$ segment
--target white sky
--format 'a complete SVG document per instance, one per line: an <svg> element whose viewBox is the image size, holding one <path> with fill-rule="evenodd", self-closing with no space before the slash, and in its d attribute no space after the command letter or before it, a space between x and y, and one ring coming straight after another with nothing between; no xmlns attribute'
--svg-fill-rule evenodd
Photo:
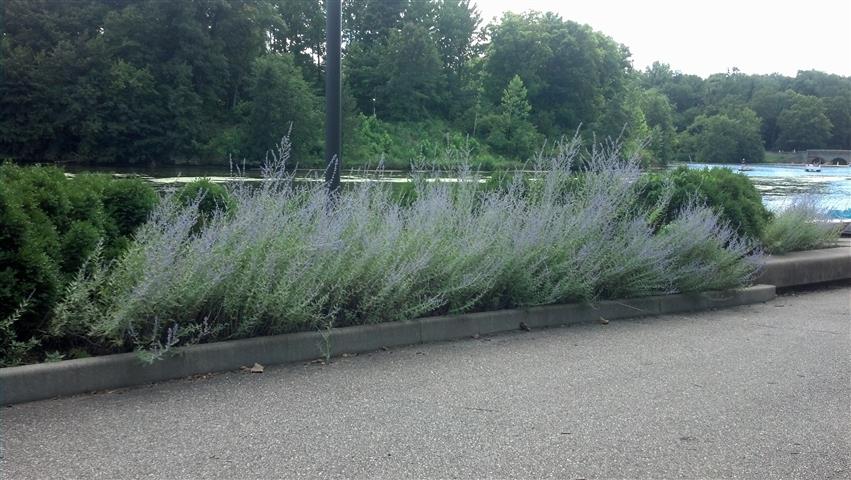
<svg viewBox="0 0 851 480"><path fill-rule="evenodd" d="M851 77L851 0L702 0L474 0L486 24L506 11L521 12L531 10L556 12L566 19L586 24L630 48L635 68L642 69L657 60L669 64L676 70L705 77L713 73L723 73L737 66L743 73L756 74L779 73L793 77L798 70L814 69Z"/></svg>

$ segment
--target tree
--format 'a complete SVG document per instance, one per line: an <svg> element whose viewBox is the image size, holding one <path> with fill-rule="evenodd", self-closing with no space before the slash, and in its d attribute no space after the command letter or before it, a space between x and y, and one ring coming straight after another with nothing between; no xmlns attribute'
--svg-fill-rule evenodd
<svg viewBox="0 0 851 480"><path fill-rule="evenodd" d="M470 0L438 0L435 16L435 42L440 53L446 77L447 95L445 114L448 119L456 120L474 107L477 98L478 80L476 76L478 62L473 61L478 49L474 43L479 31L481 17Z"/></svg>
<svg viewBox="0 0 851 480"><path fill-rule="evenodd" d="M660 89L672 83L675 75L679 75L679 72L674 71L669 64L663 63L655 60L650 66L646 67L640 76L643 88L649 89L653 88Z"/></svg>
<svg viewBox="0 0 851 480"><path fill-rule="evenodd" d="M642 93L636 85L631 84L622 94L607 100L598 119L590 125L591 132L599 138L618 139L623 145L624 149L628 154L637 151L648 138L650 131L641 107L642 101Z"/></svg>
<svg viewBox="0 0 851 480"><path fill-rule="evenodd" d="M826 114L824 103L817 97L792 93L789 106L782 111L778 117L777 124L779 132L778 143L782 148L789 150L795 149L802 150L825 147L830 139L832 126Z"/></svg>
<svg viewBox="0 0 851 480"><path fill-rule="evenodd" d="M737 163L742 160L752 163L763 161L764 155L764 150L760 134L760 121L756 114L750 109L745 107L714 115L699 115L683 136L682 142L685 155L694 155L695 161L711 163Z"/></svg>
<svg viewBox="0 0 851 480"><path fill-rule="evenodd" d="M314 31L316 27L315 22L320 21L323 29L319 32L324 34L324 16L320 10L319 2L304 0L286 0L287 9L277 3L273 4L266 0L239 0L219 3L214 12L215 16L210 26L210 35L213 48L221 51L226 60L227 69L226 108L232 112L246 94L247 78L255 58L265 53L267 43L270 51L285 52L290 50L276 50L280 45L289 39L281 39L281 32L283 25L292 26L294 31L286 31L300 40L293 52L296 58L296 63L303 67L307 76L308 66L313 67L312 58L305 50L321 48L323 38L317 41ZM298 18L302 23L297 23L292 17ZM321 54L325 50L318 50Z"/></svg>
<svg viewBox="0 0 851 480"><path fill-rule="evenodd" d="M575 129L582 123L590 126L606 111L606 102L623 100L628 92L630 67L628 50L602 34L593 31L590 27L561 19L558 15L551 13L542 14L533 12L522 15L506 13L498 24L490 26L487 30L490 37L484 69L484 88L486 95L494 103L498 102L503 88L515 75L519 75L528 89L529 101L533 108L532 120L541 132L550 135L558 135ZM610 131L597 133L604 135L618 134Z"/></svg>
<svg viewBox="0 0 851 480"><path fill-rule="evenodd" d="M646 123L650 130L650 144L648 148L656 163L664 164L673 159L674 154L676 134L674 126L674 109L667 97L657 89L652 88L643 92L640 107L643 113Z"/></svg>
<svg viewBox="0 0 851 480"><path fill-rule="evenodd" d="M387 37L390 31L400 28L405 11L409 4L410 0L383 0L379 1L365 0L349 0L343 3L343 36L347 44L362 44L366 46L371 46L382 43Z"/></svg>
<svg viewBox="0 0 851 480"><path fill-rule="evenodd" d="M170 116L165 113L166 106L163 98L157 91L155 79L147 69L138 68L119 59L111 66L102 91L104 101L97 107L99 118L110 120L103 123L103 127L87 137L81 146L81 152L91 159L96 159L103 162L114 162L126 154L128 163L154 163L170 154L167 132L168 125L161 121Z"/></svg>
<svg viewBox="0 0 851 480"><path fill-rule="evenodd" d="M291 55L287 54L268 54L255 60L252 70L249 92L252 99L247 105L248 117L246 124L245 145L242 153L252 162L259 162L264 159L267 151L275 146L290 129L294 156L293 160L303 166L321 165L321 120L319 114L319 102L302 76Z"/></svg>
<svg viewBox="0 0 851 480"><path fill-rule="evenodd" d="M539 147L542 140L535 127L529 120L530 113L532 108L527 99L527 91L520 76L515 75L504 90L499 108L497 113L485 117L482 121L482 128L488 144L497 152L511 157L525 160Z"/></svg>
<svg viewBox="0 0 851 480"><path fill-rule="evenodd" d="M752 77L743 73L734 67L731 72L714 74L709 76L704 82L705 92L704 102L706 105L722 107L729 106L737 106L745 104L750 100L753 94L755 83Z"/></svg>
<svg viewBox="0 0 851 480"><path fill-rule="evenodd" d="M777 121L781 113L789 104L792 91L778 91L766 88L762 88L755 93L748 106L762 119L762 128L761 132L764 142L767 147L776 148L779 132Z"/></svg>
<svg viewBox="0 0 851 480"><path fill-rule="evenodd" d="M470 87L475 80L469 65L474 55L473 41L481 19L469 0L434 0L369 2L364 0L354 0L346 4L344 13L345 35L348 40L343 65L346 72L346 79L360 111L369 116L375 110L383 119L400 120L435 118L454 119L470 108L475 100L474 89ZM413 108L409 109L403 106L409 102Z"/></svg>
<svg viewBox="0 0 851 480"><path fill-rule="evenodd" d="M826 115L832 126L832 134L828 142L829 148L844 149L851 149L851 94L847 95L830 97L825 100L826 110Z"/></svg>
<svg viewBox="0 0 851 480"><path fill-rule="evenodd" d="M416 120L425 118L434 113L441 112L445 105L446 78L436 45L429 33L422 25L408 23L399 31L391 31L383 50L378 68L386 75L386 81L376 89L375 97L378 111L384 117L395 120Z"/></svg>
<svg viewBox="0 0 851 480"><path fill-rule="evenodd" d="M444 65L447 71L459 74L473 55L474 51L472 42L481 22L481 17L470 0L439 0L436 5L434 24L436 35L436 43Z"/></svg>
<svg viewBox="0 0 851 480"><path fill-rule="evenodd" d="M837 75L813 70L807 71L799 71L791 83L791 88L799 94L820 97L828 97L843 96L851 94L851 79Z"/></svg>
<svg viewBox="0 0 851 480"><path fill-rule="evenodd" d="M652 66L647 68L640 77L643 85L647 88L656 88L668 98L674 108L674 120L675 128L679 131L685 130L702 111L704 104L704 80L695 75L688 75L671 69L669 65L655 61Z"/></svg>
<svg viewBox="0 0 851 480"><path fill-rule="evenodd" d="M6 28L0 44L4 73L0 86L0 154L27 161L167 162L195 160L222 130L232 129L237 120L234 110L246 92L250 65L265 49L266 32L275 21L275 12L266 0L197 0L192 2L81 0L70 2L39 0L6 0L5 21Z"/></svg>

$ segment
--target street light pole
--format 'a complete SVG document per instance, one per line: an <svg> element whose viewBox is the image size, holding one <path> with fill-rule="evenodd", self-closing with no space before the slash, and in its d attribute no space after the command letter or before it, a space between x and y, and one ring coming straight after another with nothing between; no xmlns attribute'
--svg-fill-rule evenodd
<svg viewBox="0 0 851 480"><path fill-rule="evenodd" d="M340 187L340 170L342 165L341 152L341 125L342 121L341 106L341 13L341 0L326 0L327 9L326 32L326 73L325 83L326 117L325 157L326 165L325 180L329 193L336 193Z"/></svg>

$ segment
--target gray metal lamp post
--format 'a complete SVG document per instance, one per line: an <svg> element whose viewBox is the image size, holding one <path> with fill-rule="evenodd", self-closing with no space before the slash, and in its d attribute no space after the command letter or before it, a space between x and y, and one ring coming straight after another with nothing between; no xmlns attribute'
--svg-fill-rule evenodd
<svg viewBox="0 0 851 480"><path fill-rule="evenodd" d="M327 9L326 32L326 76L325 81L326 119L325 156L326 165L325 180L329 193L336 193L340 187L340 172L342 164L341 151L341 125L342 121L341 106L341 7L342 0L326 0Z"/></svg>

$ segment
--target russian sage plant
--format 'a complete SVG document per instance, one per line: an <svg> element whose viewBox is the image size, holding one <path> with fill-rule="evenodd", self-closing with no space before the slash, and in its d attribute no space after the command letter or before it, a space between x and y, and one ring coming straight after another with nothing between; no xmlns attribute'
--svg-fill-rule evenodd
<svg viewBox="0 0 851 480"><path fill-rule="evenodd" d="M834 246L840 236L841 224L837 223L831 223L826 209L819 206L815 198L808 196L794 197L790 204L775 214L773 219L767 224L763 237L766 250L773 254L781 254L787 252Z"/></svg>
<svg viewBox="0 0 851 480"><path fill-rule="evenodd" d="M419 172L412 177L415 193L404 205L394 198L387 182L373 181L354 183L329 198L322 181L298 182L286 171L289 143L268 159L259 186L240 182L228 187L234 200L228 214L214 214L196 229L200 199L187 205L166 197L122 257L107 265L95 257L86 264L55 311L54 333L76 335L120 349L140 348L155 357L173 347L188 343L409 319L429 315L557 303L739 287L749 283L759 267L761 253L705 207L695 204L683 209L675 221L656 233L650 218L663 206L639 207L638 161L624 157L615 143L583 150L576 139L557 144L551 154L537 158L531 171L517 172L504 188L486 189L479 175L462 164L456 172Z"/></svg>

